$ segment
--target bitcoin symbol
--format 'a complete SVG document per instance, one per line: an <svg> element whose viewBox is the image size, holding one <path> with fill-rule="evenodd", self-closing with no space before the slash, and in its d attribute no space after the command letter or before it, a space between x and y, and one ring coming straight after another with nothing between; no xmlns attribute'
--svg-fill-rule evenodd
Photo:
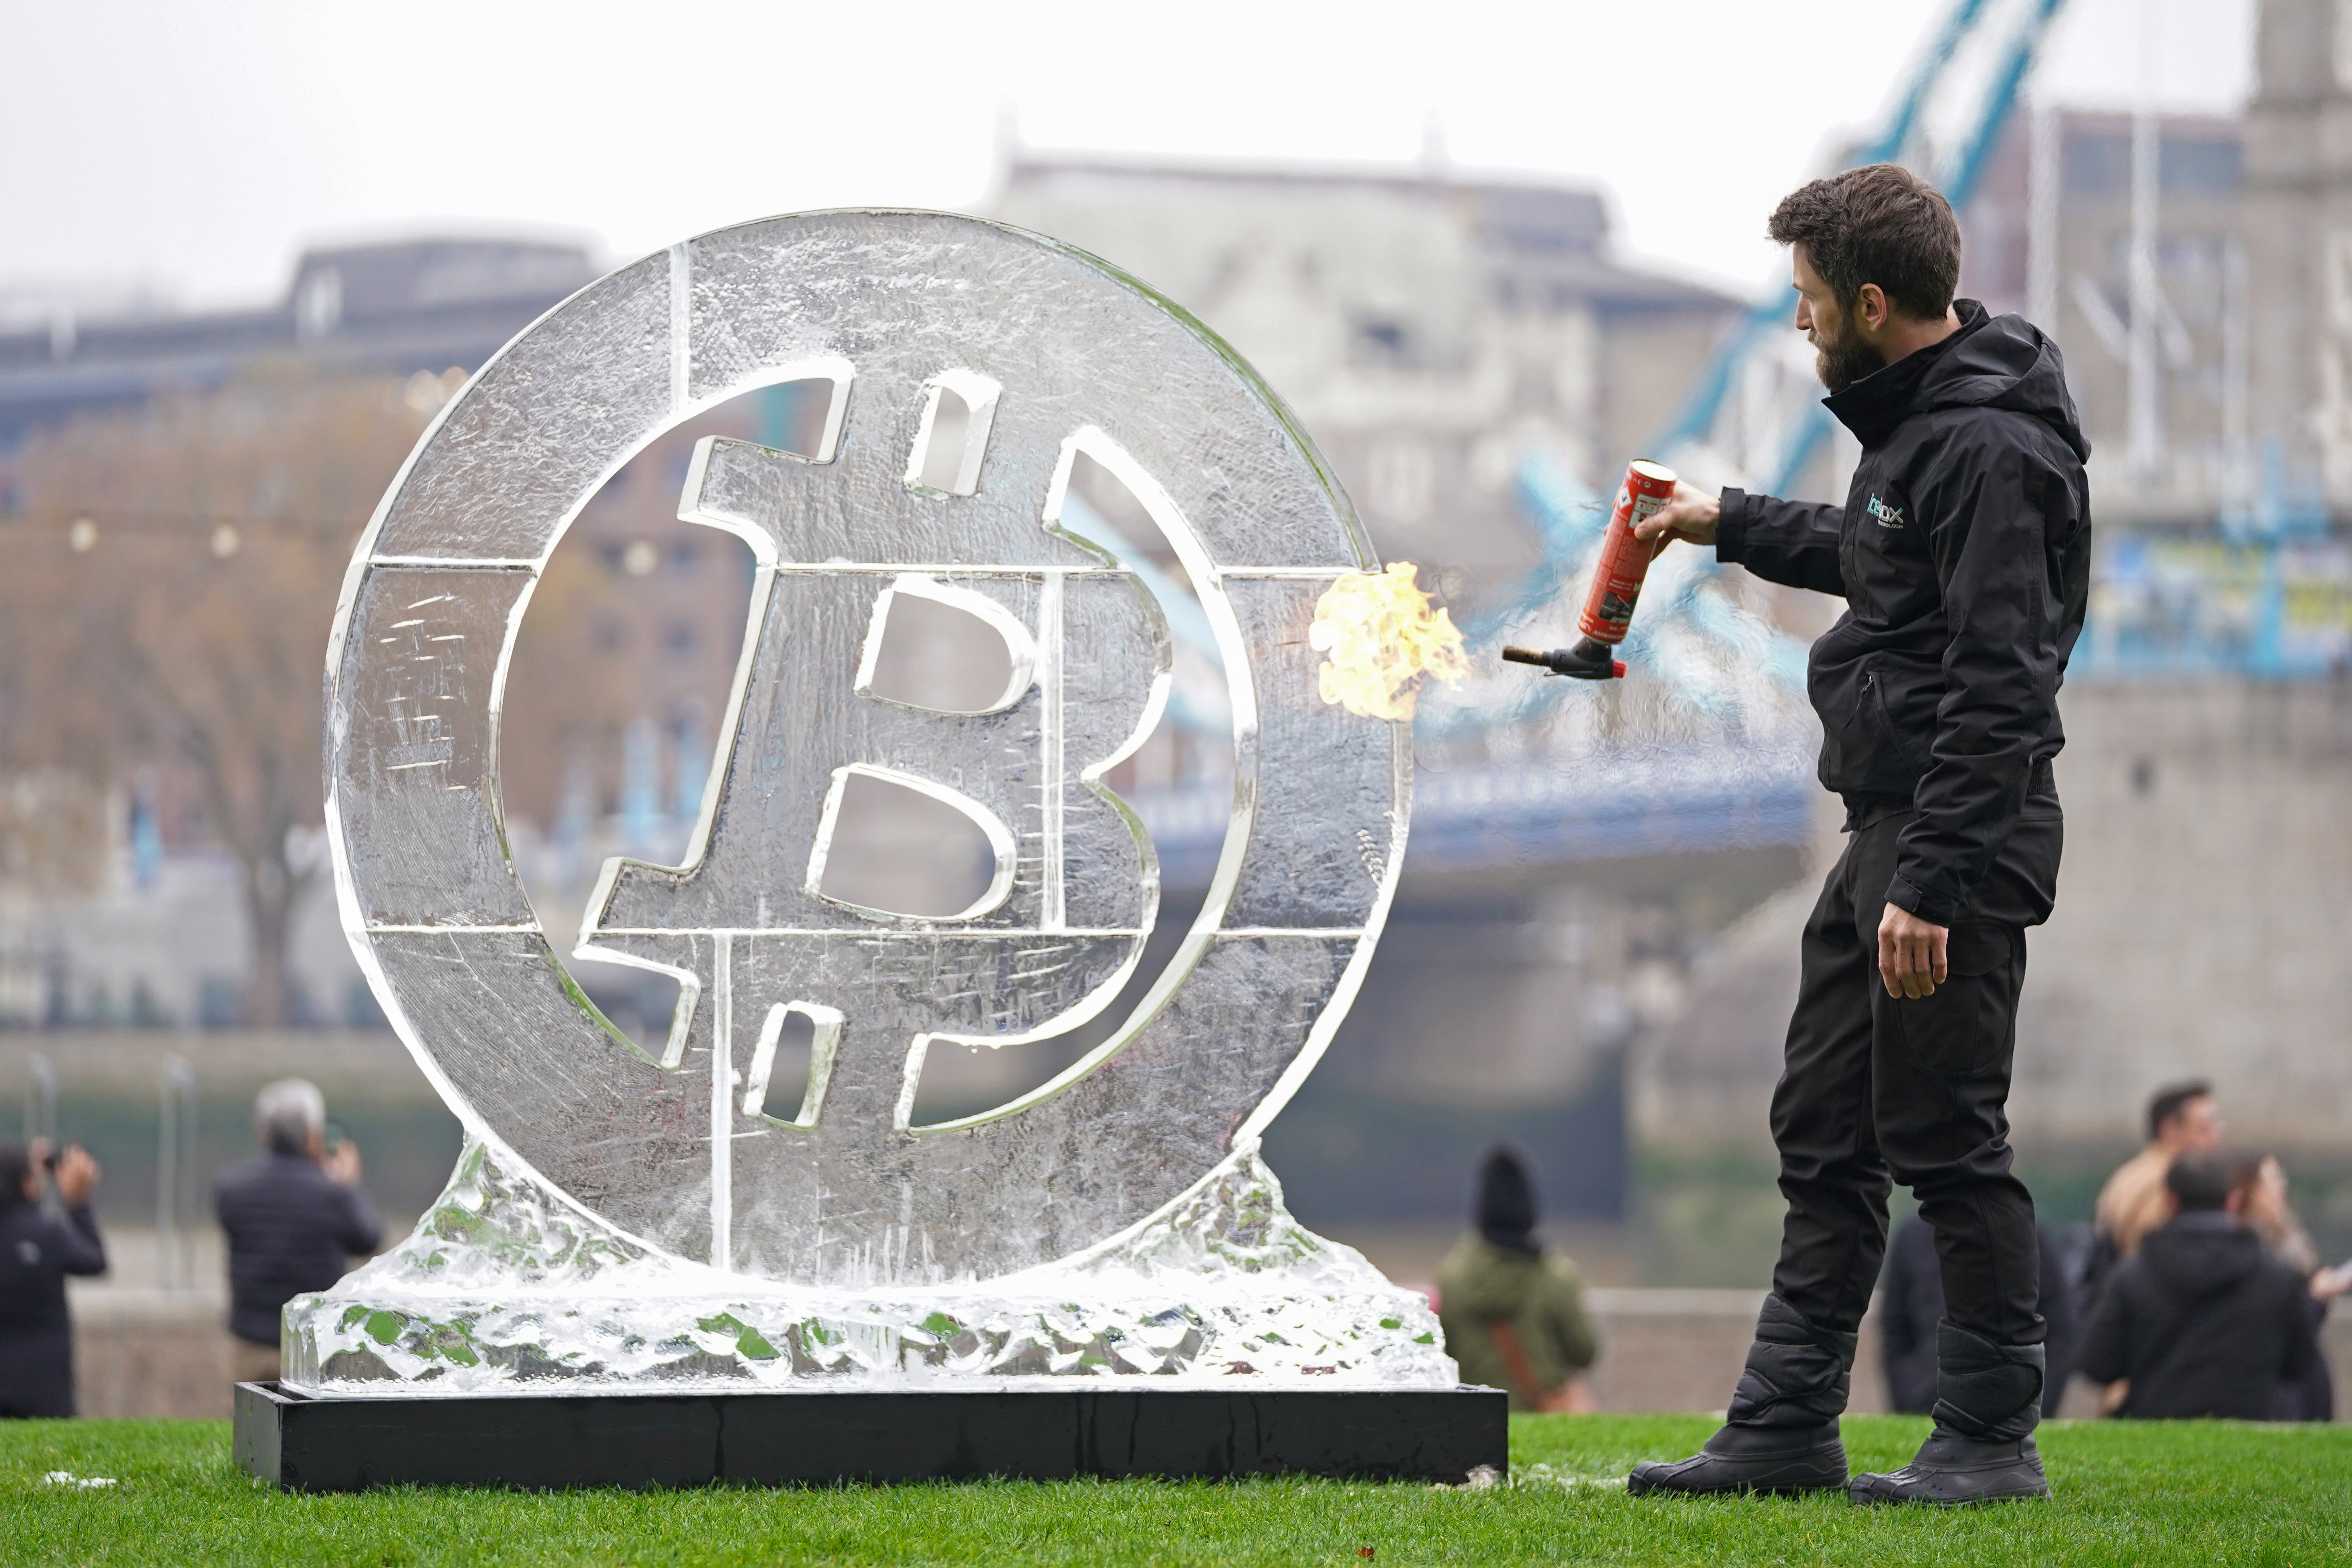
<svg viewBox="0 0 2352 1568"><path fill-rule="evenodd" d="M919 1129L911 1119L922 1067L935 1042L1015 1047L1091 1020L1129 978L1158 905L1150 840L1099 776L1144 738L1171 662L1163 620L1131 573L1091 559L1042 519L1024 562L910 562L960 531L932 515L965 503L905 485L859 481L858 455L813 463L744 442L708 439L698 448L681 515L743 536L757 562L746 652L703 852L688 870L617 862L583 931L583 955L617 957L676 973L686 993L663 1064L675 1068L699 1048L713 1065L712 1231L742 1236L732 1264L795 1274L823 1233L795 1222L839 1202L843 1172L866 1177L886 1207L898 1184L904 1225L959 1194L918 1193L903 1137L971 1123ZM887 784L950 803L982 826L995 860L986 892L950 919L896 915L825 895L823 876L852 779ZM867 687L894 601L905 595L961 605L1003 637L1013 677L1000 700L975 713L942 714L876 697ZM813 1022L809 1085L786 1109L767 1107L777 1036L795 1010ZM749 1238L782 1237L797 1246L773 1258ZM856 511L827 502L837 489L866 498ZM1125 465L1098 431L1081 443ZM1067 482L1067 458L1055 470L1054 498Z"/></svg>
<svg viewBox="0 0 2352 1568"><path fill-rule="evenodd" d="M1037 236L940 215L854 213L789 217L719 232L622 269L557 310L487 366L422 442L359 547L331 655L328 817L346 928L396 1027L470 1129L572 1200L659 1249L767 1278L856 1285L994 1275L1084 1251L1172 1202L1265 1123L1311 1068L1360 981L1401 863L1410 749L1405 728L1322 705L1305 635L1317 598L1339 574L1375 564L1350 510L1294 423L1230 350L1129 278ZM833 387L824 441L805 457L720 439L697 448L681 515L745 538L756 563L745 649L700 831L684 867L612 862L593 898L580 952L676 974L683 997L664 1048L642 1053L601 1022L551 951L507 862L494 767L499 679L530 586L568 520L627 454L693 414L755 386L819 378ZM1148 510L1199 595L1232 700L1233 811L1199 918L1108 1039L1047 1083L984 1114L925 1126L916 1099L929 1053L970 1045L1017 1051L1102 1016L1133 977L1160 903L1150 836L1103 775L1149 733L1168 698L1168 625L1134 572L1061 525L1072 469L1081 453L1112 471ZM988 846L983 888L951 914L898 914L827 889L845 801L858 790L908 791L959 811ZM1003 641L1008 677L992 700L944 713L877 693L874 668L894 608L919 600L963 611ZM796 1021L812 1040L806 1080L779 1079L780 1038ZM944 392L965 406L961 448L929 451Z"/></svg>

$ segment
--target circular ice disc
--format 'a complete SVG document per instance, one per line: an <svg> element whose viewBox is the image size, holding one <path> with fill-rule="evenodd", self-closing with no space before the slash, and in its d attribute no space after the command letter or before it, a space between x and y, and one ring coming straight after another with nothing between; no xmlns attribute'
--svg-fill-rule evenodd
<svg viewBox="0 0 2352 1568"><path fill-rule="evenodd" d="M1322 1052L1360 980L1391 898L1405 837L1410 733L1320 701L1307 623L1332 579L1377 565L1352 510L1291 415L1231 348L1133 278L1048 238L964 216L862 210L789 216L717 231L622 268L551 310L483 367L424 437L358 546L329 657L327 815L343 921L372 985L413 1052L465 1123L585 1209L670 1254L782 1280L858 1285L992 1276L1070 1255L1134 1226L1198 1182L1270 1120ZM600 1018L550 948L507 856L496 755L504 670L532 587L565 527L616 468L666 429L748 389L815 378L832 388L821 435L801 454L716 439L697 447L680 515L742 536L757 562L744 656L688 865L608 864L586 915L581 953L674 973L683 996L666 1049L641 1051ZM1037 1089L981 1115L926 1127L914 1111L926 1060L947 1049L1037 1049L1129 995L1160 901L1150 837L1104 777L1159 721L1171 667L1170 623L1124 554L1066 527L1067 480L1081 454L1123 482L1188 576L1231 700L1232 813L1204 906L1167 963L1096 1048ZM824 865L845 798L895 789L961 814L989 845L987 889L953 914L908 917L828 894ZM1005 642L1006 688L968 711L939 712L877 694L872 662L892 609L915 597L967 613ZM778 1068L785 1033L810 1040L805 1069Z"/></svg>

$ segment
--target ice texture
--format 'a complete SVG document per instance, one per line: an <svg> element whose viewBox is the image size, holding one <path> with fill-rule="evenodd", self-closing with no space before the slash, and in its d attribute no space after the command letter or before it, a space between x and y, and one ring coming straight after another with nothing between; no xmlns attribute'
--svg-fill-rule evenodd
<svg viewBox="0 0 2352 1568"><path fill-rule="evenodd" d="M320 1294L298 1298L286 1309L284 1382L309 1394L347 1395L859 1389L970 1384L1013 1388L1040 1378L1151 1376L1158 1386L1252 1383L1365 1387L1449 1386L1456 1377L1421 1293L1390 1284L1355 1251L1307 1232L1284 1209L1278 1185L1252 1146L1241 1149L1200 1185L1129 1235L1078 1258L982 1283L861 1290L783 1285L659 1257L500 1166L491 1150L468 1146L449 1187L405 1241Z"/></svg>
<svg viewBox="0 0 2352 1568"><path fill-rule="evenodd" d="M836 211L721 229L620 268L557 308L486 364L427 433L359 543L328 653L327 818L343 924L389 1018L468 1131L467 1163L415 1238L329 1293L288 1309L290 1382L467 1387L548 1375L604 1383L1133 1371L1450 1380L1431 1321L1354 1255L1296 1227L1255 1143L1328 1043L1370 960L1402 862L1410 796L1410 731L1321 702L1306 626L1333 580L1379 565L1344 494L1280 402L1226 345L1134 279L1050 239L968 217ZM834 387L824 438L814 455L709 438L686 476L680 517L742 536L755 558L750 625L699 825L682 866L611 861L586 913L579 954L673 973L683 993L667 1043L642 1050L596 1014L550 947L511 865L499 807L497 739L507 659L535 581L563 530L605 479L663 430L752 387L815 378ZM1234 796L1225 844L1202 911L1140 1000L1076 1066L1006 1106L929 1127L913 1116L932 1047L1022 1049L1097 1018L1134 976L1160 902L1150 837L1104 776L1150 732L1168 699L1172 647L1163 610L1133 571L1059 521L1079 453L1119 477L1166 537L1213 629L1231 701ZM957 807L982 830L998 861L987 895L954 919L890 914L821 893L834 813L856 776L898 784ZM1014 688L985 712L939 713L861 689L887 605L903 593L964 604L1006 639ZM822 1074L767 1086L760 1044L793 1010L820 1025ZM942 386L985 410L950 464L921 452Z"/></svg>

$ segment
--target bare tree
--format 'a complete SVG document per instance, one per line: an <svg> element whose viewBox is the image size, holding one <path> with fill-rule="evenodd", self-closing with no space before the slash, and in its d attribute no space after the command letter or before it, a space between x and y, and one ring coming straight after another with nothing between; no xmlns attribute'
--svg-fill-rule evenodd
<svg viewBox="0 0 2352 1568"><path fill-rule="evenodd" d="M19 456L10 567L0 584L0 770L66 769L101 787L148 766L194 795L205 832L238 863L252 947L247 1018L264 1026L289 1021L289 918L319 867L295 852L299 831L320 821L320 708L325 644L341 579L355 538L438 398L411 398L406 382L278 366L243 377L216 391L168 397L136 412L81 418L37 439Z"/></svg>

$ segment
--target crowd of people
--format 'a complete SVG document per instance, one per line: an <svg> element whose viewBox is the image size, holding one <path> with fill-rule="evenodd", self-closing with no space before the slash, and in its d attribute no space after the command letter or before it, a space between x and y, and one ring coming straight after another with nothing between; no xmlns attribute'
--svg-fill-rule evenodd
<svg viewBox="0 0 2352 1568"><path fill-rule="evenodd" d="M263 1088L254 1106L254 1133L264 1152L222 1172L215 1183L215 1209L227 1243L230 1303L227 1323L234 1381L270 1381L279 1377L281 1309L295 1295L327 1289L343 1276L354 1257L373 1253L381 1240L380 1224L359 1184L362 1163L355 1143L329 1134L322 1093L305 1079L285 1079ZM47 1140L0 1144L0 1417L70 1416L76 1413L71 1326L64 1278L103 1273L109 1263L90 1201L102 1175L98 1163L79 1145L54 1151Z"/></svg>
<svg viewBox="0 0 2352 1568"><path fill-rule="evenodd" d="M2291 1421L2332 1421L2335 1392L2316 1336L2333 1300L2352 1285L2352 1264L2325 1268L2291 1206L2286 1173L2273 1155L2224 1158L2222 1119L2210 1084L2197 1080L2163 1089L2147 1107L2147 1142L2105 1184L2084 1241L2041 1227L2041 1313L2048 1325L2044 1415L2055 1415L2072 1373L2098 1386L2100 1414L2126 1418L2221 1417ZM236 1381L268 1381L280 1375L280 1312L292 1296L327 1288L381 1242L381 1226L362 1190L358 1147L329 1133L321 1091L303 1079L268 1085L255 1101L254 1132L263 1152L220 1173L214 1204L227 1243L233 1373ZM1575 1263L1539 1241L1537 1188L1523 1160L1496 1148L1481 1167L1473 1226L1441 1266L1435 1293L1446 1342L1466 1382L1506 1389L1515 1410L1574 1411L1592 1408L1587 1376L1600 1350ZM103 1273L109 1261L90 1203L102 1172L83 1148L0 1142L0 1417L73 1415L72 1336L64 1279ZM1937 1398L1936 1331L1945 1310L1933 1234L1914 1216L1895 1227L1882 1276L1879 1319L1889 1403L1898 1411L1927 1413Z"/></svg>
<svg viewBox="0 0 2352 1568"><path fill-rule="evenodd" d="M2352 1286L2352 1264L2325 1268L2290 1204L2287 1176L2275 1155L2224 1157L2222 1117L2211 1085L2200 1079L2163 1088L2147 1106L2147 1142L2105 1184L2088 1227L2039 1227L2041 1312L2047 1325L2043 1415L2054 1417L2076 1373L2097 1387L2100 1415L2126 1418L2208 1417L2324 1422L2335 1419L2334 1386L2317 1337L2333 1300ZM1599 1351L1575 1263L1537 1239L1538 1203L1529 1172L1516 1153L1496 1148L1481 1168L1473 1226L1442 1264L1434 1290L1446 1343L1466 1382L1506 1389L1515 1411L1592 1409L1587 1376ZM1932 1230L1913 1215L1895 1226L1881 1278L1877 1321L1890 1406L1900 1412L1929 1414L1937 1400L1937 1329L1946 1311Z"/></svg>
<svg viewBox="0 0 2352 1568"><path fill-rule="evenodd" d="M2334 1418L2334 1393L2316 1334L2333 1300L2352 1284L2352 1268L2324 1268L2289 1203L2287 1177L2275 1156L2224 1157L2222 1119L2211 1085L2200 1080L2168 1086L2147 1107L2147 1143L2108 1179L2098 1198L2085 1244L2074 1246L2042 1226L2040 1310L2048 1326L2044 1413L2054 1415L2072 1373L2098 1386L2100 1414L2137 1418L2210 1417L2325 1422ZM1897 1410L1927 1413L1936 1400L1934 1335L1944 1309L1931 1235L1915 1217L1897 1227L1883 1278L1882 1348L1891 1405Z"/></svg>

